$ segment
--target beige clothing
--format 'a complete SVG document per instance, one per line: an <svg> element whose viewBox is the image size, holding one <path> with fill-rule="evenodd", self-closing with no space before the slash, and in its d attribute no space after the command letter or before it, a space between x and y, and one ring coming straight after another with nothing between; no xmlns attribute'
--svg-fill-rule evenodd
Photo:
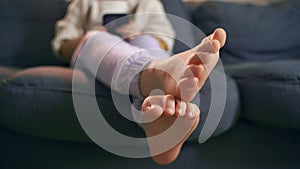
<svg viewBox="0 0 300 169"><path fill-rule="evenodd" d="M172 51L174 42L174 38L175 34L173 29L164 12L163 6L159 0L73 0L69 6L65 17L57 22L56 27L56 35L52 42L53 48L55 53L58 54L64 40L76 38L80 37L92 30L96 30L98 26L102 24L102 19L104 14L111 13L127 13L129 14L136 10L136 14L142 14L140 15L135 15L134 22L137 28L143 33L152 33L156 36L163 40L166 44L169 51ZM161 13L156 15L152 12Z"/></svg>

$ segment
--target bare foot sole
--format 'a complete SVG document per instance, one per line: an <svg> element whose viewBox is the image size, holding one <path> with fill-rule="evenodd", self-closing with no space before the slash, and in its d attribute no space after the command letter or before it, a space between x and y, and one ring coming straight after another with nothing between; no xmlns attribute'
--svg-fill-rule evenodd
<svg viewBox="0 0 300 169"><path fill-rule="evenodd" d="M143 118L146 121L153 120L153 117L159 117L152 122L146 123L143 126L146 134L149 147L152 158L156 163L161 164L167 164L173 162L178 156L180 152L182 146L186 139L190 136L197 126L199 122L199 118L200 110L196 105L177 100L173 96L169 95L163 96L150 96L147 98L145 100L142 107L143 111Z"/></svg>
<svg viewBox="0 0 300 169"><path fill-rule="evenodd" d="M202 40L202 41L199 45L192 49L175 55L167 59L155 60L149 63L145 69L141 72L140 85L142 95L147 96L155 89L159 89L163 91L167 94L173 95L175 97L187 102L191 101L196 94L201 88L207 79L210 72L214 67L218 61L219 57L219 52L220 48L224 46L226 38L226 32L222 29L217 29L214 33Z"/></svg>

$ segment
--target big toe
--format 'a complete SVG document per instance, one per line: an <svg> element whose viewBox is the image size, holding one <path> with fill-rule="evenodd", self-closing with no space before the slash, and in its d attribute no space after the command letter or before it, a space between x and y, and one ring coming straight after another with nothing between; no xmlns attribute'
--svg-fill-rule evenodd
<svg viewBox="0 0 300 169"><path fill-rule="evenodd" d="M220 44L220 47L223 47L225 45L226 39L226 33L224 29L220 28L219 28L217 29L216 29L212 35L212 40L218 40Z"/></svg>
<svg viewBox="0 0 300 169"><path fill-rule="evenodd" d="M163 113L163 109L160 106L156 105L151 105L151 106L144 109L142 115L142 123L149 123L154 121L160 117Z"/></svg>

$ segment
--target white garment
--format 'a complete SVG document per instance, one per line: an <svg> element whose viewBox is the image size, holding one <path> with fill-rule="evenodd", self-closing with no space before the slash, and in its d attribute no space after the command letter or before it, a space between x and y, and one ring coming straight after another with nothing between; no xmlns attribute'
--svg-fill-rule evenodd
<svg viewBox="0 0 300 169"><path fill-rule="evenodd" d="M59 51L62 45L65 40L78 38L83 36L89 31L98 29L98 25L102 25L102 21L104 14L111 13L118 11L118 13L126 13L131 14L134 10L136 15L135 14L134 22L139 30L143 33L153 34L163 40L166 44L169 51L172 51L173 48L175 32L174 31L164 12L164 8L159 0L72 0L69 6L65 17L58 21L56 25L56 35L52 42L53 50L59 58ZM116 5L111 6L112 3Z"/></svg>

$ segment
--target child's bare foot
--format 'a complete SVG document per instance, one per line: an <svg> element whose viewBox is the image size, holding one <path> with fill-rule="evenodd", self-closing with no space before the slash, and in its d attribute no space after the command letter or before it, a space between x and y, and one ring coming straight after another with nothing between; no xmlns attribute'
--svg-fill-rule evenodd
<svg viewBox="0 0 300 169"><path fill-rule="evenodd" d="M142 107L143 113L143 120L147 122L143 124L149 146L150 152L154 161L160 164L167 164L173 162L178 156L180 151L183 144L195 129L198 124L200 111L198 106L175 99L172 95L165 95L163 96L151 96L147 97L143 103Z"/></svg>
<svg viewBox="0 0 300 169"><path fill-rule="evenodd" d="M173 95L174 97L188 102L191 101L196 94L201 88L208 77L209 74L216 64L219 58L219 52L220 48L224 46L226 39L226 32L222 29L216 29L214 33L202 40L202 41L199 45L192 49L175 55L167 59L159 60L155 60L149 63L145 69L141 72L140 81L140 87L142 95L147 96L155 89L159 89L163 91L167 94Z"/></svg>

